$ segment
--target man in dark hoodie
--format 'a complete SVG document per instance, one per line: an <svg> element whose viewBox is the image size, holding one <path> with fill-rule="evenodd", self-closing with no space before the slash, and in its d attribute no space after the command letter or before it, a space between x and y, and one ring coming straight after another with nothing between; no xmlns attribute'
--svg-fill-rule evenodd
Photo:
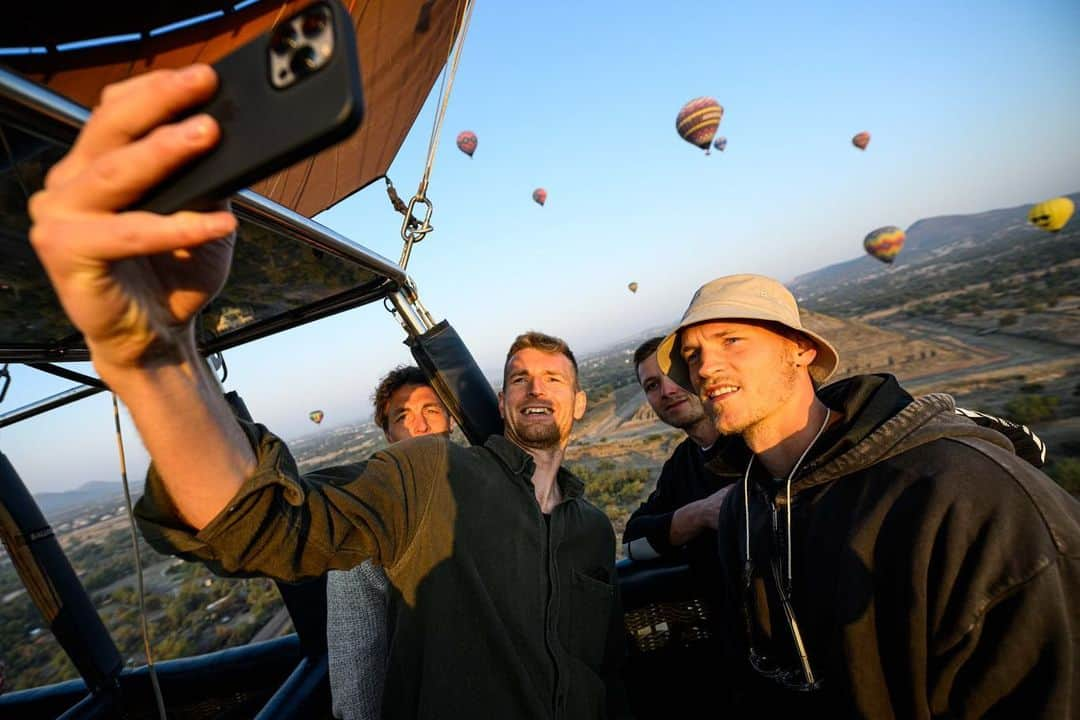
<svg viewBox="0 0 1080 720"><path fill-rule="evenodd" d="M739 434L753 455L741 469L742 480L722 505L719 522L719 566L732 608L729 646L745 711L766 717L797 710L819 711L830 717L1075 717L1079 705L1080 621L1074 606L1080 594L1080 504L1033 466L1017 458L1008 439L957 414L952 398L941 393L912 399L890 375L856 376L821 388L838 364L837 353L824 338L802 327L795 298L778 282L761 276L739 275L716 279L698 290L677 328L658 348L659 367L680 385L697 393L720 434Z"/></svg>

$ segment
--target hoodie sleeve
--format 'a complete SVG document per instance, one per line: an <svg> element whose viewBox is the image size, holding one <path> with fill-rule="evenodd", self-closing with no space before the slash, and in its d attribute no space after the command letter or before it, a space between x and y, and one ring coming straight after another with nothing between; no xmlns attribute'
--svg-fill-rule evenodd
<svg viewBox="0 0 1080 720"><path fill-rule="evenodd" d="M674 486L675 481L674 456L666 461L657 480L656 488L631 516L627 522L623 540L629 547L629 556L634 559L644 559L670 553L678 550L670 544L670 529L674 513L683 503L678 502Z"/></svg>
<svg viewBox="0 0 1080 720"><path fill-rule="evenodd" d="M263 575L290 583L316 577L331 569L349 569L368 559L389 568L403 555L423 522L435 485L446 482L448 463L446 441L434 436L398 444L363 462L301 475L285 444L260 425L240 422L257 456L258 466L231 501L206 527L197 532L179 520L155 467L149 468L144 495L134 509L141 532L155 550L207 564L216 574L236 576Z"/></svg>

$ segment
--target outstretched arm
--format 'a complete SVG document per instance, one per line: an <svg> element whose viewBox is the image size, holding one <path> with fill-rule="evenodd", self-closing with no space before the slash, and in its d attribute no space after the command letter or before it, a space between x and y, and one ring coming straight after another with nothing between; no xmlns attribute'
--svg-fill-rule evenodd
<svg viewBox="0 0 1080 720"><path fill-rule="evenodd" d="M218 140L219 130L213 119L201 114L176 123L170 121L181 111L208 99L216 88L217 77L209 66L198 65L177 71L155 71L109 87L69 153L48 174L44 188L30 199L31 241L70 319L84 335L97 371L128 407L181 519L196 529L205 526L228 502L255 467L254 453L195 347L193 318L223 287L231 260L236 222L230 212L181 212L168 216L124 210L185 163L210 149Z"/></svg>

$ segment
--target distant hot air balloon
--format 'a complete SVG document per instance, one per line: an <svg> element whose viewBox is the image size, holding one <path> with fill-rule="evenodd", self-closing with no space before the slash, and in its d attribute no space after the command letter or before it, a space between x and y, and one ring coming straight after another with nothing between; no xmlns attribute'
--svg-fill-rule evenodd
<svg viewBox="0 0 1080 720"><path fill-rule="evenodd" d="M700 97L692 100L685 104L678 113L676 120L677 131L684 140L705 150L707 155L724 113L723 107L712 97Z"/></svg>
<svg viewBox="0 0 1080 720"><path fill-rule="evenodd" d="M636 293L638 289L638 283L636 282L630 282L627 287L632 293Z"/></svg>
<svg viewBox="0 0 1080 720"><path fill-rule="evenodd" d="M1036 204L1029 210L1028 221L1040 228L1052 232L1058 232L1065 226L1072 216L1075 210L1075 204L1070 198L1060 197Z"/></svg>
<svg viewBox="0 0 1080 720"><path fill-rule="evenodd" d="M320 410L316 410L309 413L309 419L317 424L321 424L324 417L324 412Z"/></svg>
<svg viewBox="0 0 1080 720"><path fill-rule="evenodd" d="M877 229L868 234L864 240L864 247L867 253L880 261L891 264L902 249L906 238L905 232L900 228L893 226L887 226Z"/></svg>
<svg viewBox="0 0 1080 720"><path fill-rule="evenodd" d="M541 206L544 206L547 198L547 191L543 188L536 188L532 194L532 198L535 202Z"/></svg>
<svg viewBox="0 0 1080 720"><path fill-rule="evenodd" d="M717 137L713 143L714 148L720 151L724 151L726 147L727 143L727 139L724 135L719 137Z"/></svg>
<svg viewBox="0 0 1080 720"><path fill-rule="evenodd" d="M864 131L856 134L852 139L852 144L857 148L861 150L865 150L869 143L872 135L868 132Z"/></svg>
<svg viewBox="0 0 1080 720"><path fill-rule="evenodd" d="M478 145L478 138L472 131L466 130L458 134L456 142L459 149L468 156L472 157Z"/></svg>

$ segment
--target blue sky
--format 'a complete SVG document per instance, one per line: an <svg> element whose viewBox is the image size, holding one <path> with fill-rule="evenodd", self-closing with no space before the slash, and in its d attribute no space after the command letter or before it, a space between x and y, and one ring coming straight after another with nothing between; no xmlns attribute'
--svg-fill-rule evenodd
<svg viewBox="0 0 1080 720"><path fill-rule="evenodd" d="M562 335L582 354L648 327L675 322L695 288L716 275L755 271L785 279L859 254L866 232L887 223L905 227L923 217L1020 205L1080 189L1080 5L1071 0L1030 2L832 3L817 9L805 3L478 3L459 70L429 190L437 231L415 249L409 270L433 315L453 322L485 370L494 371L514 334L530 327ZM228 353L228 389L239 389L255 415L288 439L312 431L306 412L319 406L327 413L322 429L370 415L370 389L386 369L409 358L399 326L378 306L359 309ZM119 477L109 401L101 396L0 431L0 446L35 492ZM316 219L391 259L400 255L399 223L379 183ZM673 119L683 102L706 94L723 103L727 150L708 157L676 136ZM404 198L412 193L422 171L435 107L430 100L389 172ZM9 410L68 384L13 366L14 383L2 409ZM471 161L452 145L461 129L476 131L480 145ZM128 424L129 469L141 476L146 459ZM872 132L870 148L861 154L849 142L860 129ZM529 199L537 185L550 192L543 209ZM630 280L641 285L634 296L625 289Z"/></svg>

